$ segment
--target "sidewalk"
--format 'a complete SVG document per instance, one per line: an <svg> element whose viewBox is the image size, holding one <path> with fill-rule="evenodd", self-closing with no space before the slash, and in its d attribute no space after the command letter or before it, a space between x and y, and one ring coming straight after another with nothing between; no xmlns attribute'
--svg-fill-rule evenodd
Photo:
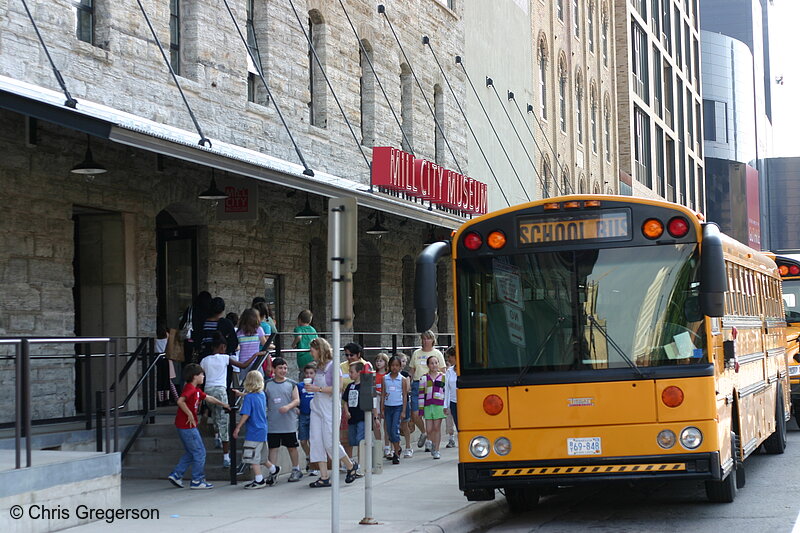
<svg viewBox="0 0 800 533"><path fill-rule="evenodd" d="M298 483L287 483L288 472L284 472L274 486L258 490L244 490L242 481L236 486L216 482L214 489L204 491L187 489L174 488L167 480L124 480L122 487L122 508L157 508L161 517L156 520L117 520L112 525L102 521L69 529L80 533L110 530L124 532L155 531L255 531L266 527L272 530L321 532L330 531L331 489L309 488L308 483L318 478L306 476ZM342 474L340 493L340 532L372 531L386 533L433 530L464 531L469 530L468 522L457 523L460 516L473 519L478 505L497 504L493 502L469 503L458 489L457 466L458 449L445 449L443 445L441 460L433 460L430 454L416 448L414 458L402 460L400 466L385 462L382 474L373 476L373 516L382 525L362 526L357 523L364 517L364 478L359 479L348 486ZM445 521L450 525L444 529L429 523Z"/></svg>

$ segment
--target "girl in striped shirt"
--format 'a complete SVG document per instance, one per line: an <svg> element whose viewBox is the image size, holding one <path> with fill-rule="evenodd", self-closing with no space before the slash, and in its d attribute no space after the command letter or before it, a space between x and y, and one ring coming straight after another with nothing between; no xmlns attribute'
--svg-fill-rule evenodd
<svg viewBox="0 0 800 533"><path fill-rule="evenodd" d="M426 359L429 372L420 378L419 397L419 415L424 419L426 431L433 459L441 459L439 450L441 437L441 428L442 420L446 418L444 411L445 377L439 370L439 360L435 354Z"/></svg>
<svg viewBox="0 0 800 533"><path fill-rule="evenodd" d="M259 352L261 345L266 342L266 336L259 323L259 317L258 312L254 309L250 308L244 310L239 320L237 334L239 345L239 355L238 359L240 362L247 361L255 354ZM265 373L269 376L272 370L270 358L266 357L265 365L266 363ZM234 366L234 371L239 370Z"/></svg>

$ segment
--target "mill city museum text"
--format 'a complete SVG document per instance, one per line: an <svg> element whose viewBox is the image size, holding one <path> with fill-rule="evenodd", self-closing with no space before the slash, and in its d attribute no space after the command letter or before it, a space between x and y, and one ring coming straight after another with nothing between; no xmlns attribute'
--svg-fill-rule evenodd
<svg viewBox="0 0 800 533"><path fill-rule="evenodd" d="M486 184L421 158L415 158L414 155L392 147L373 147L372 185L404 193L408 195L430 201L434 204L466 213L479 215L487 213L487 188Z"/></svg>

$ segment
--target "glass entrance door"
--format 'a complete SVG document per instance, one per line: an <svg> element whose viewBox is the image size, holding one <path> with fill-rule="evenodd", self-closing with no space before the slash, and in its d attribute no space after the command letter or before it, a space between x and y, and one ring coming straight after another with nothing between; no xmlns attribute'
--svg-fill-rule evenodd
<svg viewBox="0 0 800 533"><path fill-rule="evenodd" d="M167 328L177 328L183 311L190 305L194 296L197 292L197 233L195 227L158 228L157 290L158 302L158 320L163 322Z"/></svg>

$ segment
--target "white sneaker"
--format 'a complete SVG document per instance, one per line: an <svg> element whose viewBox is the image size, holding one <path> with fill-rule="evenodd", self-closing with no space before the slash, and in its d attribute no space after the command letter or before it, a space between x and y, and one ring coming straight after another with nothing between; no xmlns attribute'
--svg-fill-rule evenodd
<svg viewBox="0 0 800 533"><path fill-rule="evenodd" d="M411 448L407 448L404 453L403 456L406 458L410 458L412 457L414 452L413 451Z"/></svg>
<svg viewBox="0 0 800 533"><path fill-rule="evenodd" d="M432 441L428 440L426 440L425 443L425 452L431 452L432 450Z"/></svg>
<svg viewBox="0 0 800 533"><path fill-rule="evenodd" d="M433 459L440 459L441 456L439 451L431 451Z"/></svg>
<svg viewBox="0 0 800 533"><path fill-rule="evenodd" d="M383 453L384 451L384 455L386 458L390 458L394 455L390 446L384 446Z"/></svg>
<svg viewBox="0 0 800 533"><path fill-rule="evenodd" d="M450 435L449 438L446 448L452 448L456 447L456 440L454 435Z"/></svg>
<svg viewBox="0 0 800 533"><path fill-rule="evenodd" d="M426 443L427 435L426 433L421 433L417 443L418 448L422 448L425 443Z"/></svg>

